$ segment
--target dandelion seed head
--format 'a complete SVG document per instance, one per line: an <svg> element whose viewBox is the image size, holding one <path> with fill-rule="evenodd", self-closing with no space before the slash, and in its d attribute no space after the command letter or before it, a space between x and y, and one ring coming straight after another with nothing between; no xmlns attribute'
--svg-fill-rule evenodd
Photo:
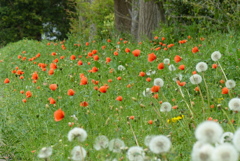
<svg viewBox="0 0 240 161"><path fill-rule="evenodd" d="M126 69L123 65L119 65L118 68L119 71L122 71Z"/></svg>
<svg viewBox="0 0 240 161"><path fill-rule="evenodd" d="M143 92L143 94L145 97L151 95L152 93L151 89L150 88L146 88Z"/></svg>
<svg viewBox="0 0 240 161"><path fill-rule="evenodd" d="M240 98L234 98L230 100L228 104L228 105L230 109L231 110L236 111L240 111Z"/></svg>
<svg viewBox="0 0 240 161"><path fill-rule="evenodd" d="M173 78L173 81L177 82L175 81L181 81L183 76L182 74L177 74L176 77Z"/></svg>
<svg viewBox="0 0 240 161"><path fill-rule="evenodd" d="M235 131L232 142L233 142L233 144L237 150L238 151L240 152L240 127L239 129Z"/></svg>
<svg viewBox="0 0 240 161"><path fill-rule="evenodd" d="M157 86L163 87L164 83L164 82L161 78L158 78L154 79L154 85Z"/></svg>
<svg viewBox="0 0 240 161"><path fill-rule="evenodd" d="M77 146L76 146L72 149L71 153L72 157L70 158L74 161L83 161L86 156L87 152L86 151L83 147Z"/></svg>
<svg viewBox="0 0 240 161"><path fill-rule="evenodd" d="M221 58L222 54L218 51L214 51L211 55L211 59L214 61L217 61Z"/></svg>
<svg viewBox="0 0 240 161"><path fill-rule="evenodd" d="M166 58L163 60L164 65L165 64L170 64L170 59Z"/></svg>
<svg viewBox="0 0 240 161"><path fill-rule="evenodd" d="M195 74L190 77L190 82L193 84L200 84L202 82L202 78L199 74Z"/></svg>
<svg viewBox="0 0 240 161"><path fill-rule="evenodd" d="M158 135L151 139L150 143L149 144L149 148L151 152L152 150L152 152L157 154L167 152L170 150L171 146L171 142L169 138L163 135Z"/></svg>
<svg viewBox="0 0 240 161"><path fill-rule="evenodd" d="M149 146L149 144L152 138L153 138L157 135L147 135L144 140L144 144L147 146Z"/></svg>
<svg viewBox="0 0 240 161"><path fill-rule="evenodd" d="M114 139L112 139L109 143L109 150L115 153L120 153L125 146L124 142L120 139L118 138Z"/></svg>
<svg viewBox="0 0 240 161"><path fill-rule="evenodd" d="M109 142L108 138L104 135L99 135L101 136L96 137L94 145L93 145L96 150L99 150L104 149L108 147Z"/></svg>
<svg viewBox="0 0 240 161"><path fill-rule="evenodd" d="M220 144L229 143L231 143L233 139L234 134L231 132L227 132L223 133L223 134L220 139Z"/></svg>
<svg viewBox="0 0 240 161"><path fill-rule="evenodd" d="M214 147L212 145L208 144L203 144L200 148L196 149L193 149L193 150L191 154L192 160L195 161L212 161L212 154L214 150Z"/></svg>
<svg viewBox="0 0 240 161"><path fill-rule="evenodd" d="M170 65L168 66L170 67L168 67L170 71L175 71L176 69L176 67L172 64Z"/></svg>
<svg viewBox="0 0 240 161"><path fill-rule="evenodd" d="M224 143L224 144L217 146L214 151L212 156L212 160L215 161L238 161L238 159L239 155L237 151L234 147L234 146L228 143Z"/></svg>
<svg viewBox="0 0 240 161"><path fill-rule="evenodd" d="M235 87L236 86L236 82L233 80L227 80L225 84L225 86L229 89L231 89Z"/></svg>
<svg viewBox="0 0 240 161"><path fill-rule="evenodd" d="M205 121L203 122L197 126L196 130L195 131L195 136L197 139L197 140L208 143L214 143L219 142L220 139L223 133L223 129L222 128L219 124L219 123L212 121Z"/></svg>
<svg viewBox="0 0 240 161"><path fill-rule="evenodd" d="M160 111L163 112L167 112L171 111L172 107L172 105L168 102L164 102L161 104Z"/></svg>
<svg viewBox="0 0 240 161"><path fill-rule="evenodd" d="M130 161L144 161L145 155L145 153L142 147L136 146L132 146L134 147L130 147L127 152L127 157L129 160Z"/></svg>
<svg viewBox="0 0 240 161"><path fill-rule="evenodd" d="M73 141L75 138L79 140L78 141L82 142L86 140L87 136L87 133L84 129L76 127L74 128L73 129L69 131L68 135L68 139L69 141Z"/></svg>
<svg viewBox="0 0 240 161"><path fill-rule="evenodd" d="M196 69L198 72L202 72L207 70L208 69L208 65L204 62L200 62L196 65Z"/></svg>
<svg viewBox="0 0 240 161"><path fill-rule="evenodd" d="M38 157L41 158L45 159L50 157L52 154L52 147L46 147L42 148L39 152Z"/></svg>

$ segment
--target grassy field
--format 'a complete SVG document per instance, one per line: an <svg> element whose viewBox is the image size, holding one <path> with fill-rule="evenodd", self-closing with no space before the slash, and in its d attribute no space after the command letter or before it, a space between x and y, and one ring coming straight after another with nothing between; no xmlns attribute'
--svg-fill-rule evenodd
<svg viewBox="0 0 240 161"><path fill-rule="evenodd" d="M1 129L0 138L1 142L0 151L4 157L13 160L35 161L42 160L38 155L40 150L44 147L52 147L52 155L47 160L59 161L74 160L71 151L76 146L82 146L87 152L84 160L88 161L103 160L127 160L128 149L133 146L138 146L142 147L147 160L153 160L190 161L193 145L197 140L195 136L195 129L202 121L211 120L219 123L225 132L235 132L240 125L239 114L229 109L228 104L231 99L240 95L240 85L240 48L239 44L240 36L232 34L212 34L207 36L192 37L190 36L174 41L163 35L157 35L153 41L149 42L134 43L124 39L118 38L107 40L88 42L73 40L68 40L64 42L41 42L25 40L10 44L0 50L0 81L1 85L0 96L1 103L0 108ZM164 135L171 140L171 147L169 151L158 154L151 152L145 142L145 138L150 135ZM110 140L117 138L121 139L125 144L117 154L110 148L96 150L95 143L95 138L103 134ZM87 139L81 142L77 140L69 141L68 132L75 127L79 127L87 131ZM209 68L205 71L197 72L204 80L198 84L191 83L190 78L196 70L196 65L200 62L205 62ZM226 80L233 80L237 83L235 88L223 90ZM211 53L218 51L223 55L218 61L212 61ZM164 84L154 86L155 78L162 78ZM172 107L162 107L168 101ZM56 114L61 109L65 114ZM217 64L217 68L212 68L212 64ZM57 85L55 90L52 84ZM166 62L168 58L171 62ZM150 92L145 89L149 88Z"/></svg>

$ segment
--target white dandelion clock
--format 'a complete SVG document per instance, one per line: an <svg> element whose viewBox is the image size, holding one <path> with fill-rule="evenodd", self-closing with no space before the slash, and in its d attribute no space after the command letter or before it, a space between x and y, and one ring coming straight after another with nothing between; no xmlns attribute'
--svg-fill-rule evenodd
<svg viewBox="0 0 240 161"><path fill-rule="evenodd" d="M227 132L223 133L223 134L220 139L220 144L227 143L231 143L233 139L234 134L231 132Z"/></svg>
<svg viewBox="0 0 240 161"><path fill-rule="evenodd" d="M151 89L150 88L146 88L143 92L143 94L145 97L151 95L152 93Z"/></svg>
<svg viewBox="0 0 240 161"><path fill-rule="evenodd" d="M147 135L144 140L144 144L147 146L149 146L149 144L152 138L153 138L157 135Z"/></svg>
<svg viewBox="0 0 240 161"><path fill-rule="evenodd" d="M235 87L236 86L236 82L233 80L227 80L225 84L225 86L229 89L231 89Z"/></svg>
<svg viewBox="0 0 240 161"><path fill-rule="evenodd" d="M218 51L216 51L211 54L211 58L213 61L217 61L221 58L222 54Z"/></svg>
<svg viewBox="0 0 240 161"><path fill-rule="evenodd" d="M204 62L199 62L196 66L197 73L198 72L202 72L207 70L208 69L208 65Z"/></svg>
<svg viewBox="0 0 240 161"><path fill-rule="evenodd" d="M199 74L195 74L190 77L190 82L193 84L200 84L202 82L202 78Z"/></svg>
<svg viewBox="0 0 240 161"><path fill-rule="evenodd" d="M73 129L69 131L68 135L68 139L69 141L73 141L74 139L78 139L78 141L82 142L86 140L87 136L87 133L84 129L76 127L74 128Z"/></svg>
<svg viewBox="0 0 240 161"><path fill-rule="evenodd" d="M228 105L230 109L231 110L236 111L240 111L240 98L234 98L230 100L228 104Z"/></svg>
<svg viewBox="0 0 240 161"><path fill-rule="evenodd" d="M225 142L224 144L217 146L214 151L212 156L212 160L215 161L238 161L238 159L239 155L237 151L232 144L226 143Z"/></svg>
<svg viewBox="0 0 240 161"><path fill-rule="evenodd" d="M170 59L166 58L163 60L164 65L165 64L170 64Z"/></svg>
<svg viewBox="0 0 240 161"><path fill-rule="evenodd" d="M158 135L151 139L150 144L149 142L149 147L150 151L151 151L156 154L167 152L170 150L171 146L171 142L169 138L163 135Z"/></svg>
<svg viewBox="0 0 240 161"><path fill-rule="evenodd" d="M163 112L167 112L171 111L172 107L172 105L168 102L164 102L161 104L160 111Z"/></svg>
<svg viewBox="0 0 240 161"><path fill-rule="evenodd" d="M39 152L38 157L44 159L45 159L49 158L52 154L52 147L46 147L42 148Z"/></svg>
<svg viewBox="0 0 240 161"><path fill-rule="evenodd" d="M101 136L96 137L94 145L93 145L96 150L99 150L104 149L108 147L109 142L108 138L104 135L99 135Z"/></svg>
<svg viewBox="0 0 240 161"><path fill-rule="evenodd" d="M237 150L238 151L240 152L240 128L234 133L233 140L233 144Z"/></svg>
<svg viewBox="0 0 240 161"><path fill-rule="evenodd" d="M120 153L121 152L124 147L125 149L125 144L124 143L121 139L115 138L117 139L112 139L109 143L109 150L115 153Z"/></svg>
<svg viewBox="0 0 240 161"><path fill-rule="evenodd" d="M196 130L195 131L195 136L197 140L208 143L214 143L219 142L221 137L223 133L223 129L222 128L219 124L219 123L212 121L205 121L203 122L197 126Z"/></svg>
<svg viewBox="0 0 240 161"><path fill-rule="evenodd" d="M123 65L119 65L118 68L119 71L122 71L126 69Z"/></svg>
<svg viewBox="0 0 240 161"><path fill-rule="evenodd" d="M183 76L181 75L183 74L177 74L176 77L173 78L173 81L177 82L175 81L181 81Z"/></svg>
<svg viewBox="0 0 240 161"><path fill-rule="evenodd" d="M158 78L154 79L154 85L157 86L163 87L164 83L164 82L161 78Z"/></svg>
<svg viewBox="0 0 240 161"><path fill-rule="evenodd" d="M204 144L198 149L196 149L192 151L191 156L193 161L212 161L212 154L214 151L214 147L212 145L208 144Z"/></svg>
<svg viewBox="0 0 240 161"><path fill-rule="evenodd" d="M194 143L192 151L197 150L199 150L202 146L206 144L207 143L205 143L201 141L198 141Z"/></svg>
<svg viewBox="0 0 240 161"><path fill-rule="evenodd" d="M83 161L86 156L87 153L85 149L84 148L79 146L75 146L71 152L72 157L70 158L74 161Z"/></svg>
<svg viewBox="0 0 240 161"><path fill-rule="evenodd" d="M176 67L172 64L170 65L169 65L168 69L171 71L175 71L176 69Z"/></svg>
<svg viewBox="0 0 240 161"><path fill-rule="evenodd" d="M134 147L130 147L127 152L127 157L129 160L130 161L144 161L145 155L145 153L142 147L136 146L132 146Z"/></svg>
<svg viewBox="0 0 240 161"><path fill-rule="evenodd" d="M150 76L151 75L155 74L157 72L153 70L150 70L146 72L146 75Z"/></svg>

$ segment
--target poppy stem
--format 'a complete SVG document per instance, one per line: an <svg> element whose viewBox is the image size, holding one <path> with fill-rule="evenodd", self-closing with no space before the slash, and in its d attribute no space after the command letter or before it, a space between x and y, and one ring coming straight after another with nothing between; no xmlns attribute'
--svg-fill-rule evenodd
<svg viewBox="0 0 240 161"><path fill-rule="evenodd" d="M224 71L219 61L217 61L222 72L224 76L226 81L228 80Z"/></svg>
<svg viewBox="0 0 240 161"><path fill-rule="evenodd" d="M132 132L137 146L139 146L139 144L137 138L133 129L130 121L128 123Z"/></svg>
<svg viewBox="0 0 240 161"><path fill-rule="evenodd" d="M227 117L228 122L231 123L231 121L228 115L224 109L222 107L221 109L226 117ZM231 125L232 131L236 131L236 130L233 125L232 123Z"/></svg>

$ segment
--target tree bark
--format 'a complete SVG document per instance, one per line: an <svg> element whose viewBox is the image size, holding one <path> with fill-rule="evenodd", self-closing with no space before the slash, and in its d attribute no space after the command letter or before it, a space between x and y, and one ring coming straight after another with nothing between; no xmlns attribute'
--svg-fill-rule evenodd
<svg viewBox="0 0 240 161"><path fill-rule="evenodd" d="M152 0L150 1L140 0L140 7L139 16L138 35L138 41L140 41L145 38L151 39L153 38L152 31L156 30L159 26L160 21L161 22L165 22L165 17L164 13L163 2L161 1Z"/></svg>
<svg viewBox="0 0 240 161"><path fill-rule="evenodd" d="M132 20L131 25L131 33L136 40L137 38L138 32L138 28L139 12L139 0L132 0L132 4L131 17Z"/></svg>
<svg viewBox="0 0 240 161"><path fill-rule="evenodd" d="M130 34L131 28L131 17L129 12L131 9L131 0L114 0L114 4L115 20L115 27L118 31L123 32L129 32Z"/></svg>

